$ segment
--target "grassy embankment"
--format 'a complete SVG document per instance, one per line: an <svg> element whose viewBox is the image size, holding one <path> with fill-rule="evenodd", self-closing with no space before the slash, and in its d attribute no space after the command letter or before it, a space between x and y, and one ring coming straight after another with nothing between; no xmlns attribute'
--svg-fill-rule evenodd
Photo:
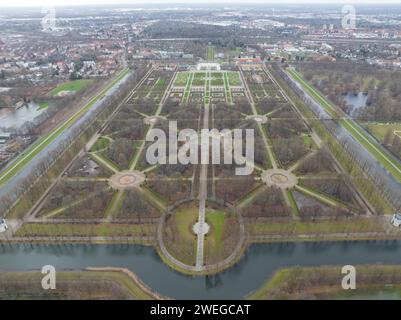
<svg viewBox="0 0 401 320"><path fill-rule="evenodd" d="M339 233L343 233L351 235L357 233L383 233L385 230L382 223L376 219L364 218L351 218L349 219L334 220L304 221L280 221L276 222L272 221L264 222L251 222L246 224L247 231L250 236L269 235L281 235L285 236L312 235L321 236Z"/></svg>
<svg viewBox="0 0 401 320"><path fill-rule="evenodd" d="M44 275L40 272L6 272L0 273L0 283L2 283L2 288L0 288L0 299L41 299L45 300L52 299L78 299L82 300L97 299L115 299L119 298L123 299L146 300L150 300L160 298L148 288L132 273L128 274L122 270L120 272L114 271L66 271L57 272L57 281L55 290L44 290L41 286L41 281Z"/></svg>
<svg viewBox="0 0 401 320"><path fill-rule="evenodd" d="M126 236L132 236L139 237L154 236L156 231L156 226L151 224L119 224L115 223L85 224L61 223L25 223L15 234L16 237L70 237L80 236L101 237Z"/></svg>
<svg viewBox="0 0 401 320"><path fill-rule="evenodd" d="M362 266L355 266L357 274L357 279L364 279L357 282L356 290L344 290L341 285L342 280L345 275L341 273L342 266L301 267L284 268L279 270L256 291L246 297L250 300L277 299L283 300L290 299L331 299L374 298L380 295L389 298L401 299L401 278L398 276L401 271L401 266L381 265L364 265Z"/></svg>

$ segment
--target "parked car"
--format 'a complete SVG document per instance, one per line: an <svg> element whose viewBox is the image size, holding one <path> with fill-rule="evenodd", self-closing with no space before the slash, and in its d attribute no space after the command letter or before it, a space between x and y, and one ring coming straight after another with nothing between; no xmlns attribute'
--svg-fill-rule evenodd
<svg viewBox="0 0 401 320"><path fill-rule="evenodd" d="M8 226L5 219L1 218L0 219L0 233L5 232L8 228Z"/></svg>
<svg viewBox="0 0 401 320"><path fill-rule="evenodd" d="M396 227L400 228L401 226L401 213L395 213L392 218L391 220L391 224Z"/></svg>

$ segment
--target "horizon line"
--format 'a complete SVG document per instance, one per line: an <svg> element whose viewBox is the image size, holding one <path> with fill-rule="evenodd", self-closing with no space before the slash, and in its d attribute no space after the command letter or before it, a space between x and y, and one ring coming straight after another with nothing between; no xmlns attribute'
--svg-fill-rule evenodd
<svg viewBox="0 0 401 320"><path fill-rule="evenodd" d="M279 1L281 0L263 1L255 1L247 2L243 0L238 1L234 0L218 0L214 1L208 0L205 1L199 0L190 1L186 0L174 0L170 1L156 0L151 2L143 0L128 2L129 1L115 3L106 1L99 0L98 2L81 3L83 2L75 3L76 2L57 4L47 2L41 4L37 3L21 4L4 4L0 3L0 8L31 8L51 6L58 7L78 7L87 6L91 7L104 6L109 6L113 7L120 6L130 6L135 7L161 5L180 5L188 7L196 5L208 5L213 6L222 5L226 5L230 7L235 6L251 6L255 5L262 6L271 6L273 5L277 6L290 5L312 5L316 6L335 5L343 5L348 4L358 6L364 5L377 6L387 6L385 5L401 6L401 3L390 0L385 0L381 2L368 0L354 1L354 3L349 3L353 1L345 0L333 0L325 1L325 3L320 3L315 0L287 0Z"/></svg>

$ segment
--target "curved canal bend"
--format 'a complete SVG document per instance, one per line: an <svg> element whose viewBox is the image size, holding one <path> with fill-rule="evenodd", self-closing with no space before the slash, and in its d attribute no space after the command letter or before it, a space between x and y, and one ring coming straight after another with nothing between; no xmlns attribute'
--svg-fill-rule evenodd
<svg viewBox="0 0 401 320"><path fill-rule="evenodd" d="M171 269L161 261L155 249L138 245L27 245L0 245L0 271L19 270L38 270L44 265L48 264L53 265L59 270L81 270L89 266L105 267L110 266L129 268L139 276L141 280L154 290L164 295L179 299L241 299L262 285L266 279L272 275L274 271L282 267L299 265L304 266L359 264L401 264L401 241L369 241L365 242L291 243L254 244L250 246L242 260L231 268L214 276L188 277Z"/></svg>

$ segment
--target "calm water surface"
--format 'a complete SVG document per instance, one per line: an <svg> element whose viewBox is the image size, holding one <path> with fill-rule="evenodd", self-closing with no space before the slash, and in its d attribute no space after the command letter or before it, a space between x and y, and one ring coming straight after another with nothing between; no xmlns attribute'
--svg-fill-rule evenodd
<svg viewBox="0 0 401 320"><path fill-rule="evenodd" d="M371 242L340 242L318 243L294 243L254 244L248 249L244 258L232 268L215 276L207 277L188 277L172 270L161 261L154 248L135 245L8 245L0 247L0 270L26 270L39 269L44 265L49 264L53 265L58 269L70 269L79 270L89 266L115 266L129 268L134 272L149 286L162 294L179 299L240 299L256 289L279 268L298 265L309 266L332 264L344 265L349 264L401 264L401 241L373 241Z"/></svg>

